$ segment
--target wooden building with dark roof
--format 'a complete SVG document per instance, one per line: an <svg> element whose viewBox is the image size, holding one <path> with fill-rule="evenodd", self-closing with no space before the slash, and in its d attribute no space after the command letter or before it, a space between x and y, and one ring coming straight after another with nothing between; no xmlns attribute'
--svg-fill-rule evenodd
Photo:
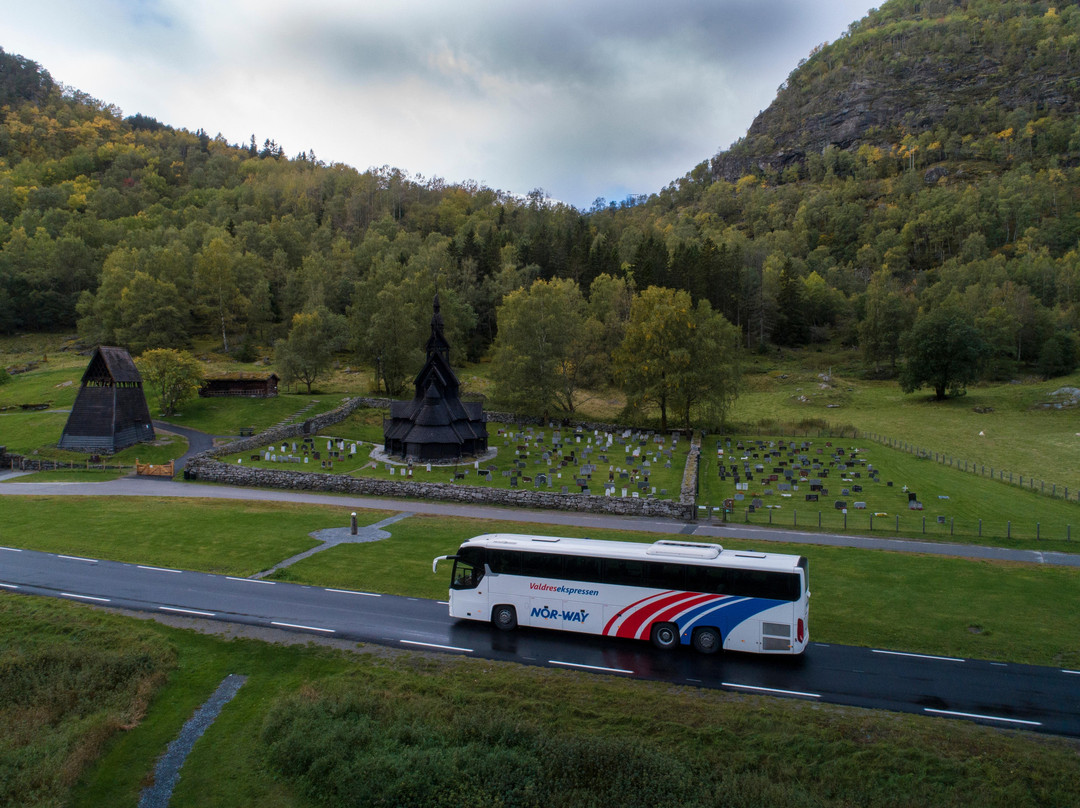
<svg viewBox="0 0 1080 808"><path fill-rule="evenodd" d="M234 373L205 378L198 392L199 397L244 397L265 398L278 396L278 384L280 380L276 373L263 374L253 373Z"/></svg>
<svg viewBox="0 0 1080 808"><path fill-rule="evenodd" d="M434 311L431 321L431 334L426 346L427 360L415 380L415 396L411 402L391 402L390 418L384 420L384 449L388 454L419 462L444 462L480 455L488 449L488 435L481 402L464 402L460 400L460 384L449 363L449 345L444 334L439 300L436 294L433 305Z"/></svg>
<svg viewBox="0 0 1080 808"><path fill-rule="evenodd" d="M118 347L100 346L94 352L81 380L81 386L59 442L59 448L85 452L114 453L134 444L154 440L155 435L139 372L127 350Z"/></svg>

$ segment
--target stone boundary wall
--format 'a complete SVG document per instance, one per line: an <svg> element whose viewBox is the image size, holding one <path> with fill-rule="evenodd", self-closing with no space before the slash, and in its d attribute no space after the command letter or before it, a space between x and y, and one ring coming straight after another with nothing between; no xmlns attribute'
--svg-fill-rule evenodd
<svg viewBox="0 0 1080 808"><path fill-rule="evenodd" d="M689 521L696 520L696 485L700 439L692 438L690 452L678 501L557 493L542 491L496 489L445 483L406 482L299 471L257 469L224 463L217 459L221 455L247 452L303 435L313 434L343 420L360 407L387 408L390 400L360 397L347 400L338 408L300 423L271 428L259 434L208 450L192 457L187 463L185 474L198 480L238 486L304 490L411 499L424 499L485 505L497 505L635 516L651 516ZM578 424L576 428L613 430L612 425ZM503 421L509 413L487 413L488 418Z"/></svg>

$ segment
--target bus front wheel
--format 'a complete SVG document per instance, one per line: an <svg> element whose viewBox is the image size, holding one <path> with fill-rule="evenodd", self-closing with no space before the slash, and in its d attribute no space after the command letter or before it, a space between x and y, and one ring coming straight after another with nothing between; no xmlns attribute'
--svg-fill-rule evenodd
<svg viewBox="0 0 1080 808"><path fill-rule="evenodd" d="M511 605L499 605L493 608L492 617L492 621L500 630L507 631L511 631L517 627L516 609Z"/></svg>
<svg viewBox="0 0 1080 808"><path fill-rule="evenodd" d="M721 645L721 637L719 633L715 628L703 627L694 631L692 638L692 644L695 650L701 653L708 654L714 653L720 649Z"/></svg>
<svg viewBox="0 0 1080 808"><path fill-rule="evenodd" d="M652 627L651 634L651 640L654 646L662 650L670 650L675 648L680 644L679 630L676 624L670 623L658 623Z"/></svg>

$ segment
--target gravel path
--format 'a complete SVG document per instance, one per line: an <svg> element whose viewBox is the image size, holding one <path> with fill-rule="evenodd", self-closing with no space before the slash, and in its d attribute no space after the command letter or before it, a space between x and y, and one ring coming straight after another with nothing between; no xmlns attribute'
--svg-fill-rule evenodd
<svg viewBox="0 0 1080 808"><path fill-rule="evenodd" d="M154 783L142 791L138 808L168 808L173 790L180 777L180 769L197 740L213 722L223 708L236 694L248 677L230 673L211 696L183 726L176 740L170 743L164 755L159 759L154 772Z"/></svg>

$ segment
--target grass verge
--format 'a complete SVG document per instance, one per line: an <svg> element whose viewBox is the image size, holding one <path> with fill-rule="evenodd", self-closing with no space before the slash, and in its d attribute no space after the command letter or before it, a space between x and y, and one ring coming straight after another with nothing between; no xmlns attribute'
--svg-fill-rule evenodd
<svg viewBox="0 0 1080 808"><path fill-rule="evenodd" d="M174 808L256 805L278 808L329 805L548 805L703 806L908 805L1016 807L1072 804L1080 769L1076 743L941 719L863 710L475 660L386 651L347 653L325 647L271 644L248 639L224 640L166 626L108 619L136 634L156 636L174 650L176 662L141 723L113 737L103 754L64 802L74 805L134 806L157 758L192 712L229 673L248 674L248 681L195 746L171 801ZM90 610L82 605L56 604L76 626ZM33 604L36 599L12 595L1 599ZM16 629L29 625L17 615L9 621Z"/></svg>

